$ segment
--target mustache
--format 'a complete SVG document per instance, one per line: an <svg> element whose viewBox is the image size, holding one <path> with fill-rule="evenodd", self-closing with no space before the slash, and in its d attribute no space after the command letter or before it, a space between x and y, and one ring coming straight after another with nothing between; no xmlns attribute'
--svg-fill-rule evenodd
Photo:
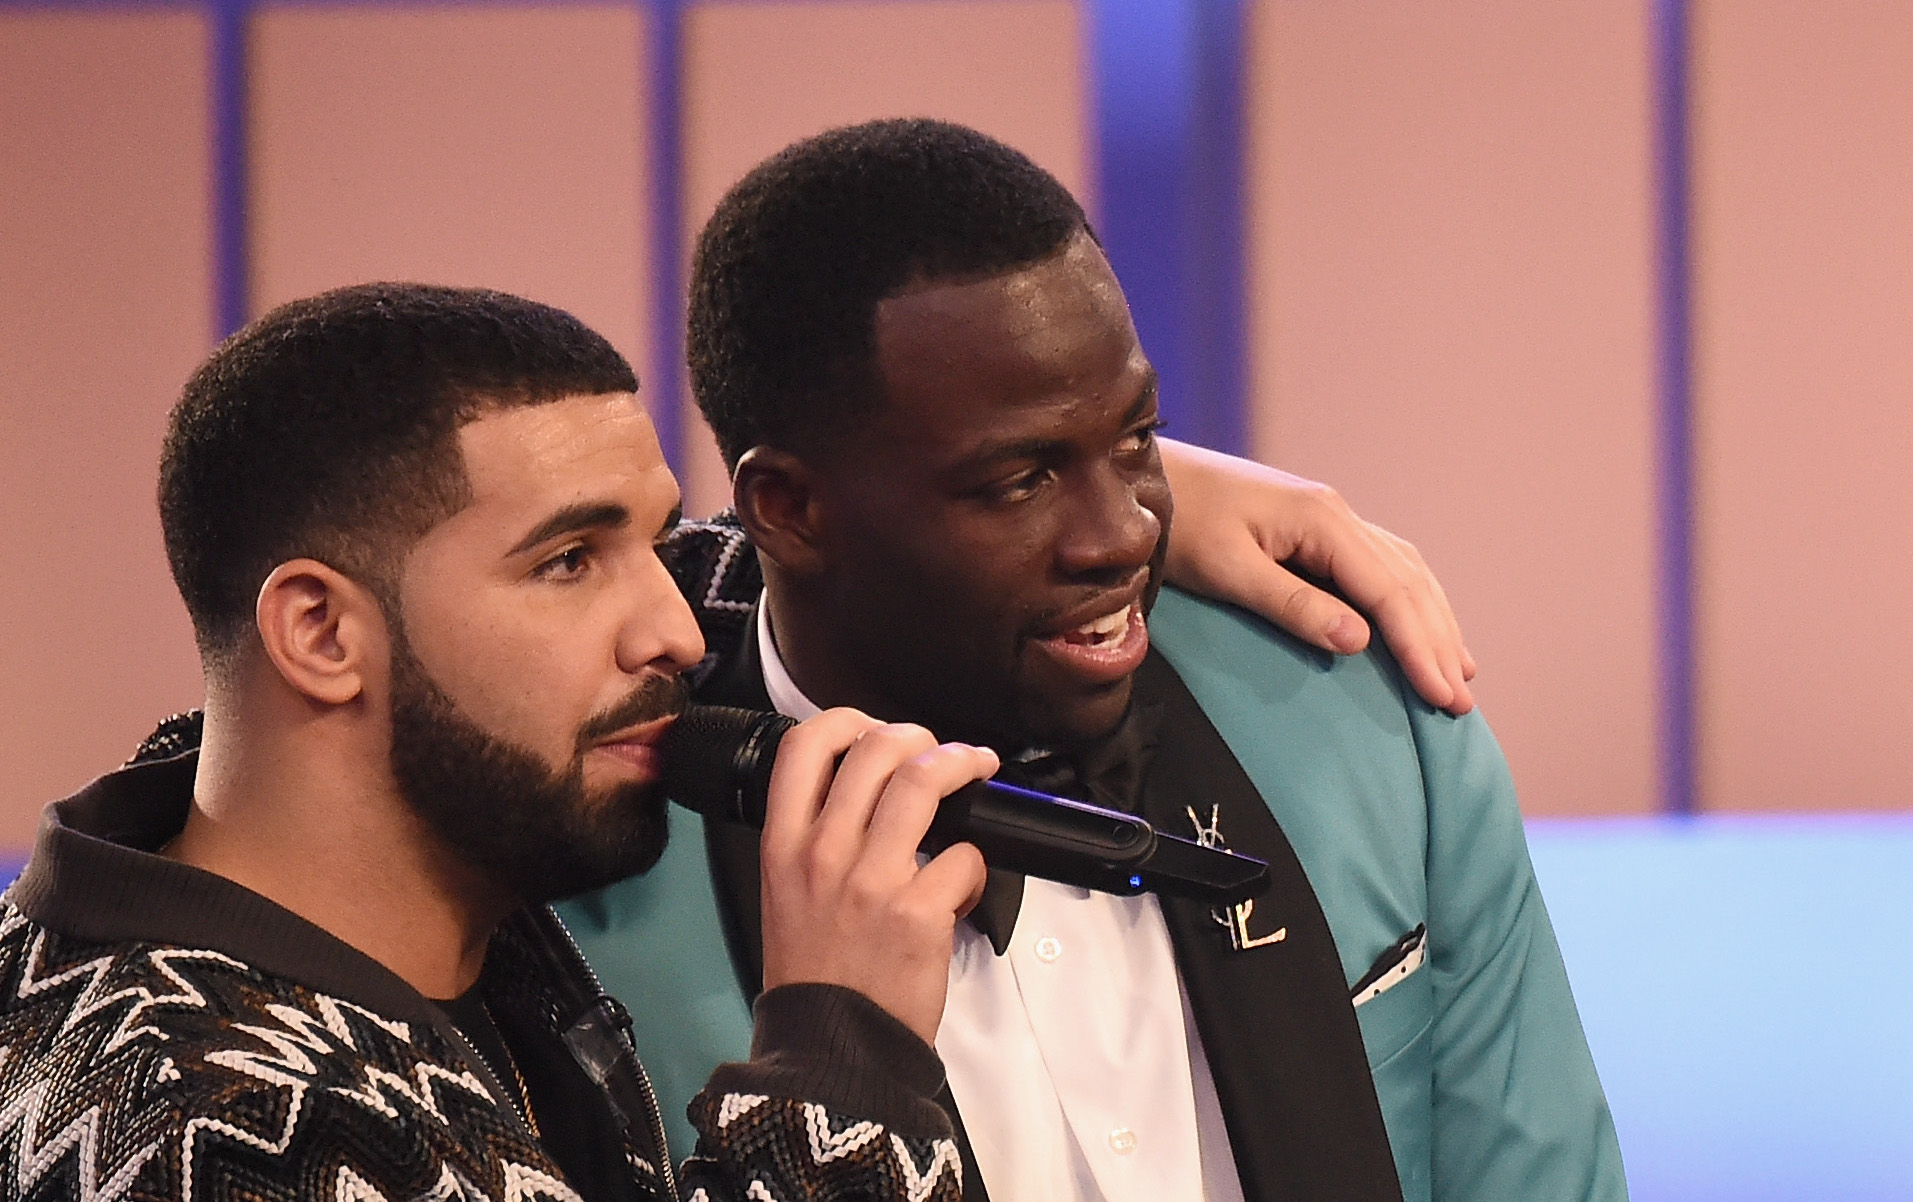
<svg viewBox="0 0 1913 1202"><path fill-rule="evenodd" d="M689 684L679 675L654 674L648 677L624 699L590 718L580 729L578 743L581 752L598 739L644 722L680 714L690 702Z"/></svg>

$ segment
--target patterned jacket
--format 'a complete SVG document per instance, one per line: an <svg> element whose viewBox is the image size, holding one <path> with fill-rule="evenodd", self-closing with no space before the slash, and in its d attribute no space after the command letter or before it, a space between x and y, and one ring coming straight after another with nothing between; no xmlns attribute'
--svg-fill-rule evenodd
<svg viewBox="0 0 1913 1202"><path fill-rule="evenodd" d="M29 868L0 900L0 1201L139 1199L330 1200L727 1199L959 1199L960 1170L946 1119L932 1100L943 1080L935 1052L860 994L827 986L791 986L764 995L750 1061L722 1066L690 1106L697 1152L674 1173L651 1085L635 1059L623 1009L603 995L558 918L545 906L516 913L493 938L479 988L500 1029L562 1040L576 1064L569 1114L600 1161L594 1181L568 1181L519 1112L512 1094L442 1011L377 962L234 882L151 854L181 828L192 791L195 751L115 771L46 811ZM197 743L189 730L174 732L174 748Z"/></svg>

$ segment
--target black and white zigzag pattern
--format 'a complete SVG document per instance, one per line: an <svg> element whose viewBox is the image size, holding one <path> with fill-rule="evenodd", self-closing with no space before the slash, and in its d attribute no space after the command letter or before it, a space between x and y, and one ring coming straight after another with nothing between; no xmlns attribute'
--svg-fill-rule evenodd
<svg viewBox="0 0 1913 1202"><path fill-rule="evenodd" d="M763 589L763 579L755 548L749 542L733 511L727 510L707 520L683 523L671 534L665 549L668 563L681 591L690 603L714 659L720 649L735 648L744 632L751 611Z"/></svg>
<svg viewBox="0 0 1913 1202"><path fill-rule="evenodd" d="M335 1199L339 1202L398 1202L402 1199L578 1200L540 1149L520 1132L439 1035L268 976L217 952L142 944L89 945L63 939L28 921L11 905L0 905L0 1200L107 1202L153 1199Z"/></svg>
<svg viewBox="0 0 1913 1202"><path fill-rule="evenodd" d="M960 1202L962 1169L959 1151L951 1138L905 1138L877 1122L847 1118L814 1103L755 1094L705 1092L691 1103L692 1117L702 1135L698 1156L686 1163L687 1184L695 1186L700 1166L711 1165L716 1154L744 1169L745 1197L750 1202L796 1202L800 1199L845 1197L905 1199L909 1202ZM710 1202L716 1195L694 1187L688 1195L690 1202ZM802 1139L790 1138L792 1127L802 1131Z"/></svg>

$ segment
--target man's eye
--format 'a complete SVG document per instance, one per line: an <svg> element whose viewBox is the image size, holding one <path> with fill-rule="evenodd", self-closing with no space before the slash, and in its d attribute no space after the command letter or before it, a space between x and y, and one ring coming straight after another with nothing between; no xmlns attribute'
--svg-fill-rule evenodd
<svg viewBox="0 0 1913 1202"><path fill-rule="evenodd" d="M540 563L534 570L534 575L547 580L564 580L577 578L586 569L589 558L588 549L582 545L574 545Z"/></svg>
<svg viewBox="0 0 1913 1202"><path fill-rule="evenodd" d="M1029 497L1050 480L1051 472L1045 468L1035 468L994 484L986 491L989 498L996 501L1011 502Z"/></svg>
<svg viewBox="0 0 1913 1202"><path fill-rule="evenodd" d="M1156 435L1166 424L1163 420L1157 419L1129 432L1119 445L1119 449L1126 452L1135 452L1147 450L1156 440Z"/></svg>

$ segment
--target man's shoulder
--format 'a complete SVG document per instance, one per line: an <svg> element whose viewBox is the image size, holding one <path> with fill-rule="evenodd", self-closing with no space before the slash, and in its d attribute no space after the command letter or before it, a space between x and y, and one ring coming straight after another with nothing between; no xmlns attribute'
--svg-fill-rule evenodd
<svg viewBox="0 0 1913 1202"><path fill-rule="evenodd" d="M1362 976L1376 956L1429 916L1430 832L1458 821L1471 824L1483 810L1515 812L1504 766L1478 714L1458 719L1427 706L1407 685L1393 659L1377 644L1357 655L1337 656L1313 648L1242 611L1165 588L1151 617L1151 637L1230 749L1293 844L1327 912L1351 982ZM1478 787L1446 788L1458 767L1480 765Z"/></svg>
<svg viewBox="0 0 1913 1202"><path fill-rule="evenodd" d="M1310 712L1335 712L1345 708L1364 714L1381 729L1405 730L1409 722L1436 713L1408 688L1400 669L1379 638L1362 652L1338 656L1304 643L1260 617L1230 605L1166 586L1161 592L1149 622L1152 645L1162 652L1212 715L1217 707L1292 717Z"/></svg>
<svg viewBox="0 0 1913 1202"><path fill-rule="evenodd" d="M0 1197L127 1195L190 1197L217 1177L259 1198L306 1197L317 1173L326 1191L346 1196L360 1183L383 1193L428 1191L446 1174L496 1178L495 1157L467 1158L455 1145L508 1142L509 1132L483 1084L464 1070L439 1034L270 975L216 950L133 941L98 942L67 937L33 922L10 904L0 904L0 1069L0 1162L20 1166L19 1195L0 1187Z"/></svg>
<svg viewBox="0 0 1913 1202"><path fill-rule="evenodd" d="M763 577L755 549L733 511L726 510L707 519L683 522L673 530L665 542L665 558L679 589L690 604L706 639L713 648L730 646L743 634L747 619L763 588Z"/></svg>
<svg viewBox="0 0 1913 1202"><path fill-rule="evenodd" d="M1295 805L1327 804L1338 792L1422 807L1444 796L1443 806L1513 803L1504 759L1479 709L1457 718L1421 700L1378 637L1356 655L1335 655L1301 642L1256 616L1230 606L1165 587L1150 618L1151 644L1164 655L1265 795L1288 793Z"/></svg>

